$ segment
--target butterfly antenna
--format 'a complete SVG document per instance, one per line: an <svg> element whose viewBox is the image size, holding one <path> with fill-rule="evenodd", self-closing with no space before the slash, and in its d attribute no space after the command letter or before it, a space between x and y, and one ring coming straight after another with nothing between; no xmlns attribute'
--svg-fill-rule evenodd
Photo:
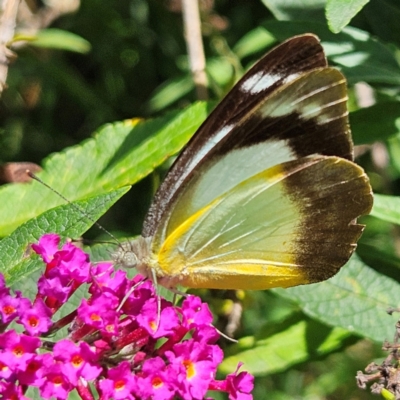
<svg viewBox="0 0 400 400"><path fill-rule="evenodd" d="M58 191L49 185L38 177L32 172L28 169L27 168L26 172L28 176L40 183L53 192L61 198L67 203L71 205L76 211L78 211L84 215L84 216L101 230L105 233L109 235L118 245L121 245L120 241L110 232L96 221L90 217L85 210L84 210L79 206L77 204L73 203Z"/></svg>

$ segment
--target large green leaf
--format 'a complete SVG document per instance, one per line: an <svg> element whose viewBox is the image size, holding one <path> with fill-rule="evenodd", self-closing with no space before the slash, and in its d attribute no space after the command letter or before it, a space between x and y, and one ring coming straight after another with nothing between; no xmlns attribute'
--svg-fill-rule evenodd
<svg viewBox="0 0 400 400"><path fill-rule="evenodd" d="M371 31L376 36L387 42L394 43L398 45L400 44L400 30L398 29L400 17L400 4L398 0L370 0L369 4L364 8L363 13L369 26Z"/></svg>
<svg viewBox="0 0 400 400"><path fill-rule="evenodd" d="M226 372L232 369L239 361L245 363L245 369L257 375L262 375L279 372L288 368L293 365L333 351L339 348L351 334L356 334L379 342L392 337L397 318L388 314L387 309L400 305L400 286L397 282L374 271L355 256L341 270L336 276L325 282L286 289L275 289L275 293L294 302L301 308L303 312L319 322L313 321L300 321L289 323L280 330L274 329L266 334L259 334L254 337L247 337L240 339L238 344L230 349L228 356L221 366L221 371ZM316 326L320 323L332 327L331 331L322 325Z"/></svg>
<svg viewBox="0 0 400 400"><path fill-rule="evenodd" d="M400 130L400 102L381 102L370 107L361 109L350 113L350 122L353 138L355 144L368 144L377 141L383 141L393 135L397 134Z"/></svg>
<svg viewBox="0 0 400 400"><path fill-rule="evenodd" d="M206 116L207 112L207 107L205 103L198 103L183 111L171 113L164 117L148 121L132 120L105 125L94 136L81 144L52 155L44 162L44 171L40 174L40 178L71 201L110 191L110 190L135 183L147 175L170 156L178 152L187 141ZM34 182L30 184L10 184L0 188L0 203L4 205L0 209L0 236L6 236L24 222L55 206L62 204L64 200L38 182Z"/></svg>
<svg viewBox="0 0 400 400"><path fill-rule="evenodd" d="M370 0L327 0L326 11L326 15L330 29L335 33L340 32L350 21Z"/></svg>
<svg viewBox="0 0 400 400"><path fill-rule="evenodd" d="M42 234L55 232L63 238L78 238L83 233L124 194L125 194L130 187L125 187L117 190L95 196L86 200L67 204L51 209L45 212L38 217L28 221L15 230L12 234L0 241L0 252L2 256L0 260L0 272L3 273L9 285L13 284L20 279L25 278L36 270L42 267L42 263L35 257L30 257L30 244L37 242Z"/></svg>
<svg viewBox="0 0 400 400"><path fill-rule="evenodd" d="M342 342L350 335L348 331L340 328L336 328L331 330L315 322L303 320L287 327L283 330L275 333L264 338L259 338L249 337L241 338L231 351L234 350L235 354L226 357L220 366L219 370L224 373L229 373L236 368L239 362L244 363L243 369L257 376L265 375L282 371L297 363L303 362L315 356L321 356L339 348Z"/></svg>
<svg viewBox="0 0 400 400"><path fill-rule="evenodd" d="M262 0L266 7L272 12L276 19L281 20L300 20L304 21L315 20L323 20L324 16L324 9L326 0L284 0L286 1L278 0Z"/></svg>
<svg viewBox="0 0 400 400"><path fill-rule="evenodd" d="M400 224L400 197L386 195L374 194L374 205L372 210L371 215L382 220L396 224Z"/></svg>
<svg viewBox="0 0 400 400"><path fill-rule="evenodd" d="M339 327L379 342L392 339L394 326L399 316L391 316L386 312L390 307L400 307L400 285L394 280L376 272L361 261L357 256L353 256L349 262L341 269L337 275L327 281L310 285L306 285L288 289L274 289L278 294L297 303L306 314L330 326Z"/></svg>

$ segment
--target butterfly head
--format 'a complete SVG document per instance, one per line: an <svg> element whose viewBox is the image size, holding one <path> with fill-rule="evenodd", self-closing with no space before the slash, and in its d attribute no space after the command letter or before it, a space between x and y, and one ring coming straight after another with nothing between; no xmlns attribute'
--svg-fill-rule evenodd
<svg viewBox="0 0 400 400"><path fill-rule="evenodd" d="M113 255L114 261L125 268L135 268L139 273L148 278L152 278L148 268L150 255L150 250L151 238L144 238L141 236L134 240L121 243L117 251Z"/></svg>

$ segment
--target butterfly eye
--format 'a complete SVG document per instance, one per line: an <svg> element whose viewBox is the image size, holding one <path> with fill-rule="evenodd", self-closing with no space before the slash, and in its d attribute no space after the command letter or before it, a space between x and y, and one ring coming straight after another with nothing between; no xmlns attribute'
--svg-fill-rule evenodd
<svg viewBox="0 0 400 400"><path fill-rule="evenodd" d="M117 251L114 252L112 256L116 263L122 265L126 268L137 268L139 261L138 255L135 253L131 242L127 242L122 244L121 244Z"/></svg>
<svg viewBox="0 0 400 400"><path fill-rule="evenodd" d="M149 257L150 251L150 243L149 239L141 237L136 240L121 243L117 251L113 253L113 257L114 261L125 268L134 268L138 270L138 272L147 277L148 277L148 268L146 263Z"/></svg>

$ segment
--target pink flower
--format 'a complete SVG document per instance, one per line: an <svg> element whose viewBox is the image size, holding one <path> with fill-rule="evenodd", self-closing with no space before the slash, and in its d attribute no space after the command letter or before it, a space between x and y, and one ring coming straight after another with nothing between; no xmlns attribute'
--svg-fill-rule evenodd
<svg viewBox="0 0 400 400"><path fill-rule="evenodd" d="M157 299L152 298L145 302L141 311L137 318L139 325L146 329L153 338L165 337L173 333L174 328L179 324L179 319L175 310L174 307L168 307L161 305L161 312L159 316L158 312L158 308Z"/></svg>
<svg viewBox="0 0 400 400"><path fill-rule="evenodd" d="M59 268L62 274L68 276L77 283L81 284L89 281L90 277L90 273L91 265L89 261L89 256L80 249L75 246L71 243L65 243L62 249L59 253Z"/></svg>
<svg viewBox="0 0 400 400"><path fill-rule="evenodd" d="M55 234L46 234L41 237L38 244L32 244L32 248L36 253L40 255L45 263L48 264L52 261L55 253L59 251L58 246L60 241L60 237Z"/></svg>
<svg viewBox="0 0 400 400"><path fill-rule="evenodd" d="M18 373L18 380L22 385L33 386L39 387L43 385L46 377L50 369L48 368L54 364L53 357L48 353L37 355L32 354L26 364L26 368Z"/></svg>
<svg viewBox="0 0 400 400"><path fill-rule="evenodd" d="M182 313L184 317L184 322L190 330L194 326L207 325L211 325L213 318L212 314L207 304L201 302L201 298L194 296L187 296L184 300L182 304Z"/></svg>
<svg viewBox="0 0 400 400"><path fill-rule="evenodd" d="M136 317L140 314L145 303L150 299L155 300L155 295L154 288L149 280L142 283L143 277L137 274L126 288L126 294L130 293L128 297L122 306L122 310L128 315Z"/></svg>
<svg viewBox="0 0 400 400"><path fill-rule="evenodd" d="M53 352L55 361L61 361L60 366L60 370L72 385L76 385L79 378L83 378L88 381L96 378L103 369L97 364L98 358L94 351L92 351L88 344L84 342L80 342L78 345L66 339L56 342Z"/></svg>
<svg viewBox="0 0 400 400"><path fill-rule="evenodd" d="M135 375L131 371L128 362L124 361L114 368L108 370L107 377L99 382L99 386L101 390L101 395L100 399L103 400L112 398L116 400L123 399L132 399L136 398L130 394L132 393L137 386L135 379Z"/></svg>
<svg viewBox="0 0 400 400"><path fill-rule="evenodd" d="M78 309L78 317L89 326L111 334L117 334L119 313L115 311L119 304L119 299L110 293L107 292L93 299L90 303L85 299L83 299L81 304Z"/></svg>
<svg viewBox="0 0 400 400"><path fill-rule="evenodd" d="M73 288L69 284L70 280L64 277L56 276L52 278L46 278L44 275L39 278L38 285L38 293L44 297L52 298L56 300L61 304L67 301L71 294Z"/></svg>
<svg viewBox="0 0 400 400"><path fill-rule="evenodd" d="M122 298L127 290L127 286L130 282L127 278L125 271L117 270L119 271L114 271L114 266L110 263L100 263L91 268L91 274L93 278L93 283L90 288L89 293L96 296L109 292L117 297Z"/></svg>
<svg viewBox="0 0 400 400"><path fill-rule="evenodd" d="M2 323L7 324L11 322L13 320L18 316L18 308L20 301L16 298L7 293L8 294L1 294L0 292L0 312L2 319Z"/></svg>
<svg viewBox="0 0 400 400"><path fill-rule="evenodd" d="M1 354L0 352L0 378L6 379L8 381L15 379L15 377L12 378L14 379L10 379L12 375L15 375L15 372L13 368L14 364L12 361L12 359L8 353L6 353L2 352Z"/></svg>
<svg viewBox="0 0 400 400"><path fill-rule="evenodd" d="M222 360L222 350L216 351L213 345L209 345L196 342L192 339L174 345L172 352L167 350L166 355L177 375L180 383L179 392L183 399L202 399L207 391L209 384L215 376L217 367Z"/></svg>
<svg viewBox="0 0 400 400"><path fill-rule="evenodd" d="M57 235L51 234L42 236L38 245L32 243L32 248L36 253L40 255L47 265L46 273L45 274L47 278L51 278L63 276L74 280L78 283L83 283L89 281L90 271L90 264L88 255L71 243L67 243L63 245L61 250L58 249L60 239Z"/></svg>
<svg viewBox="0 0 400 400"><path fill-rule="evenodd" d="M23 310L20 314L20 318L19 322L24 326L27 332L31 335L38 335L44 333L48 331L52 324L51 317L52 314L49 308L45 305L41 299L37 299L33 306L27 309Z"/></svg>
<svg viewBox="0 0 400 400"><path fill-rule="evenodd" d="M175 389L177 381L176 379L176 375L172 368L168 367L160 357L157 357L147 360L143 363L142 372L137 380L139 390L140 398L144 399L161 400L169 400L174 398L175 394Z"/></svg>
<svg viewBox="0 0 400 400"><path fill-rule="evenodd" d="M1 383L0 384L0 394L2 399L8 399L12 400L16 399L21 400L29 400L28 398L24 396L22 388L19 386L14 385L12 382L3 382Z"/></svg>
<svg viewBox="0 0 400 400"><path fill-rule="evenodd" d="M25 370L31 354L35 354L41 343L40 339L22 334L18 334L13 329L0 335L0 346L3 350L3 362L9 366L12 371Z"/></svg>
<svg viewBox="0 0 400 400"><path fill-rule="evenodd" d="M59 400L67 399L69 394L75 387L70 383L68 379L61 370L61 363L55 363L49 368L47 373L45 382L39 388L41 396L46 399L55 398Z"/></svg>
<svg viewBox="0 0 400 400"><path fill-rule="evenodd" d="M254 377L247 372L244 371L239 373L238 372L242 365L240 362L236 371L232 374L227 375L226 379L227 385L227 390L229 394L229 400L252 400L253 396L251 395L254 385Z"/></svg>

